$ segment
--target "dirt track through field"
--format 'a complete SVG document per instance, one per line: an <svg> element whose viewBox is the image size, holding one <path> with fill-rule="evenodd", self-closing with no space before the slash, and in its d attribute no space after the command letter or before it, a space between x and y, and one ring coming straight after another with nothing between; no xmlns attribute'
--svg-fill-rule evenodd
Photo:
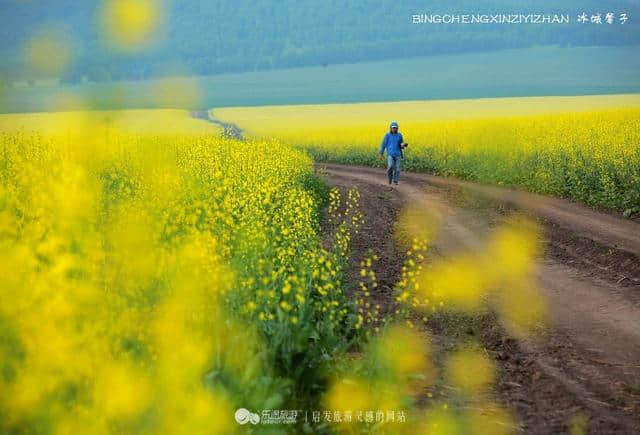
<svg viewBox="0 0 640 435"><path fill-rule="evenodd" d="M439 217L441 224L430 249L437 256L447 256L457 251L479 248L493 226L502 221L514 209L538 218L544 229L545 254L538 261L536 275L540 292L550 312L551 326L544 336L532 338L503 337L493 351L499 355L507 354L502 364L499 392L507 406L514 407L525 433L553 433L567 429L568 418L581 412L589 417L589 426L597 433L638 433L640 427L640 224L563 200L423 174L402 173L400 185L391 189L387 184L384 169L327 164L317 164L330 184L343 188L358 186L362 193L361 203L365 215L378 220L385 215L387 220L397 216L400 208L407 204L420 205ZM393 244L388 227L371 226L369 235L379 247ZM397 269L397 258L381 262ZM387 276L387 289L393 285Z"/></svg>
<svg viewBox="0 0 640 435"><path fill-rule="evenodd" d="M209 111L205 110L195 110L190 112L191 118L203 120L220 126L223 130L221 135L224 137L230 138L238 140L243 140L242 130L236 124L223 121L213 117L210 115Z"/></svg>

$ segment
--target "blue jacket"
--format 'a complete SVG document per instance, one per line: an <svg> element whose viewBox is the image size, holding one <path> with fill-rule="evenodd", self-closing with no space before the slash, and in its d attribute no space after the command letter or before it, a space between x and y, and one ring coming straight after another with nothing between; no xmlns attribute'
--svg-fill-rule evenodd
<svg viewBox="0 0 640 435"><path fill-rule="evenodd" d="M395 134L388 132L384 135L380 148L380 154L384 155L385 148L389 156L402 156L402 152L400 146L400 144L404 142L402 134L399 131Z"/></svg>

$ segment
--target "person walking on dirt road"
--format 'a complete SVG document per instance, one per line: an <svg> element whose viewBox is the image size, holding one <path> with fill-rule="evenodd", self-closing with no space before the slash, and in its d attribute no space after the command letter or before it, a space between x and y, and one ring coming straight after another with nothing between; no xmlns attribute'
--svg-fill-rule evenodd
<svg viewBox="0 0 640 435"><path fill-rule="evenodd" d="M390 131L385 134L382 140L379 151L381 158L384 158L384 152L387 151L387 167L388 183L398 185L398 181L400 170L400 161L404 158L402 149L409 145L405 143L402 135L398 130L398 124L396 121L392 121L390 125Z"/></svg>

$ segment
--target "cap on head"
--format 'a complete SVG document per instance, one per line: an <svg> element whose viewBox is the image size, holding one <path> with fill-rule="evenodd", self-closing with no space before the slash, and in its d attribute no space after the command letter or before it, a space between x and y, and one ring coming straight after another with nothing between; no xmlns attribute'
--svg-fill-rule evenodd
<svg viewBox="0 0 640 435"><path fill-rule="evenodd" d="M398 123L396 121L392 121L390 125L390 129L391 128L395 127L398 128Z"/></svg>

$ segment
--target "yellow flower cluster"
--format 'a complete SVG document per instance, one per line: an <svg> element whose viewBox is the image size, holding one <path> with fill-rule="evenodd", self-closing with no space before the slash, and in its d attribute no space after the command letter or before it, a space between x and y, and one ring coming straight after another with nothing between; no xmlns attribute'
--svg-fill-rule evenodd
<svg viewBox="0 0 640 435"><path fill-rule="evenodd" d="M94 433L203 433L232 433L240 427L233 420L233 410L240 405L260 410L267 403L274 407L292 403L290 382L315 382L307 368L317 367L346 346L354 316L341 289L341 276L351 232L357 223L356 194L352 193L333 248L323 249L319 235L319 206L323 188L313 176L310 156L276 141L238 141L217 137L217 129L176 110L132 113L108 112L2 116L0 188L0 362L0 432ZM150 134L135 116L168 120Z"/></svg>
<svg viewBox="0 0 640 435"><path fill-rule="evenodd" d="M496 377L496 369L487 352L471 340L465 340L443 356L431 355L430 338L421 328L415 328L416 314L423 312L423 322L435 312L468 315L485 312L490 302L505 326L512 334L526 335L537 331L545 322L545 307L534 285L535 261L540 252L538 226L518 214L510 217L488 236L485 249L459 253L449 258L426 260L427 247L436 225L436 219L420 209L408 208L399 219L403 226L397 237L408 247L401 277L395 288L396 318L378 319L378 308L369 303L370 292L378 286L372 266L377 256L371 252L361 261L359 272L360 284L356 302L358 310L358 325L375 325L380 334L372 337L359 354L342 360L324 397L327 408L335 410L331 422L339 433L360 433L364 424L368 433L387 433L400 434L418 430L424 433L512 433L515 426L512 414L492 399L492 385ZM396 410L403 410L411 422L411 429L397 423L393 416ZM359 420L362 410L371 410L375 418ZM442 370L433 366L433 362L442 361ZM447 394L442 393L442 382L447 387ZM423 405L425 392L429 400ZM442 400L452 401L452 407Z"/></svg>
<svg viewBox="0 0 640 435"><path fill-rule="evenodd" d="M427 315L439 310L454 311L472 314L485 311L488 306L493 306L505 328L515 335L527 335L538 332L546 323L546 306L536 287L536 273L537 259L541 253L540 229L536 223L523 216L516 214L509 217L489 234L484 245L472 250L458 252L451 256L426 260L425 255L430 235L437 219L421 209L410 208L404 211L400 222L406 225L405 237L414 235L402 271L402 277L396 287L397 314L407 317L408 310L418 310ZM414 326L408 321L409 327Z"/></svg>

